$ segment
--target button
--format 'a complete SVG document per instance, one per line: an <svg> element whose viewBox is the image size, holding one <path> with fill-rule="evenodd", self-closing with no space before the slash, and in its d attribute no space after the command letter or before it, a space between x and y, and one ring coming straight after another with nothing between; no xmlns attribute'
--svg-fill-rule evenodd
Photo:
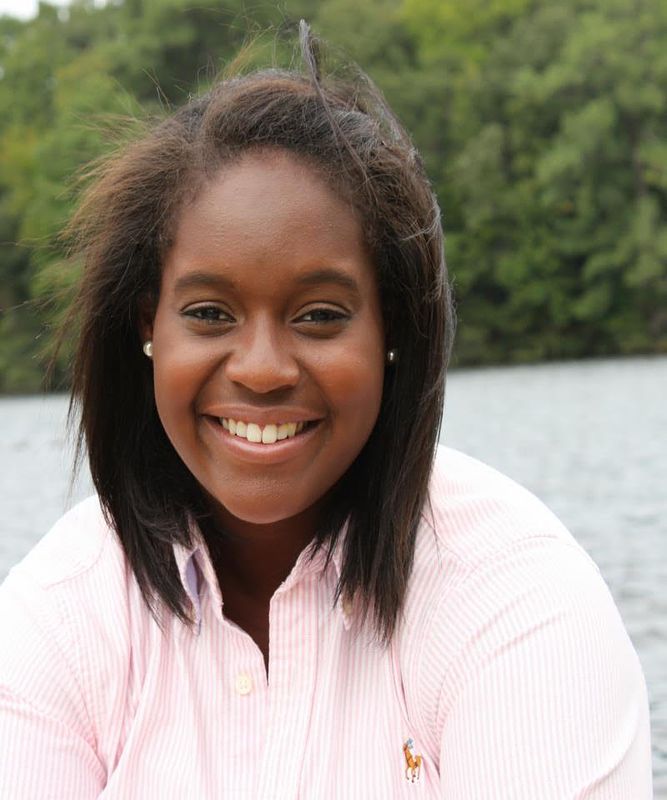
<svg viewBox="0 0 667 800"><path fill-rule="evenodd" d="M353 605L352 601L349 597L345 597L345 598L342 602L342 608L343 612L347 617L351 617L353 609Z"/></svg>
<svg viewBox="0 0 667 800"><path fill-rule="evenodd" d="M235 683L235 688L238 694L243 696L249 694L252 689L252 679L248 674L244 673L240 673L236 676Z"/></svg>

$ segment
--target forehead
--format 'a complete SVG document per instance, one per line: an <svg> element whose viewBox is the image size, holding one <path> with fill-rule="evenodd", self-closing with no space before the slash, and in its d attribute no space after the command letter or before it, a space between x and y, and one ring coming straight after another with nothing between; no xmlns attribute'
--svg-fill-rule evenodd
<svg viewBox="0 0 667 800"><path fill-rule="evenodd" d="M248 154L220 169L182 210L171 233L172 246L165 260L165 270L189 263L193 260L225 264L230 268L239 260L258 265L265 263L278 264L328 260L370 262L361 222L355 209L341 194L335 191L319 170L301 158L279 150Z"/></svg>

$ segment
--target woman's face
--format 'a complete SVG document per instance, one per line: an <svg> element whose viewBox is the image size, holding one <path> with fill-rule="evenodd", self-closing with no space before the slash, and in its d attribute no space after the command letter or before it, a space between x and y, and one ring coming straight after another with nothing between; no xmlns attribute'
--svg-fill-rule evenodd
<svg viewBox="0 0 667 800"><path fill-rule="evenodd" d="M295 157L280 151L249 155L223 169L184 210L174 232L174 243L164 261L159 301L153 321L142 332L153 341L154 387L159 417L176 451L219 510L247 523L266 524L287 519L312 508L347 470L366 442L377 419L382 393L384 362L384 335L376 277L355 212L327 186L317 172Z"/></svg>

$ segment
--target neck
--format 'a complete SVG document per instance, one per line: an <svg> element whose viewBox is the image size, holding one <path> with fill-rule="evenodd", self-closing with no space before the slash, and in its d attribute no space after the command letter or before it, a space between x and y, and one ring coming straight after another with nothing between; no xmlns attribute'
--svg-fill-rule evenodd
<svg viewBox="0 0 667 800"><path fill-rule="evenodd" d="M258 524L246 522L235 517L222 509L202 528L223 593L230 588L256 602L267 604L275 591L288 576L301 552L314 538L316 527L316 509L309 509L295 517L268 524Z"/></svg>

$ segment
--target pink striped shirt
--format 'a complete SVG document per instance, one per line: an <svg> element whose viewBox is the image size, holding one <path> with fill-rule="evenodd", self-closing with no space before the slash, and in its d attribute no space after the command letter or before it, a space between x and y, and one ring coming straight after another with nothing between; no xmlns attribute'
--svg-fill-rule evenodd
<svg viewBox="0 0 667 800"><path fill-rule="evenodd" d="M391 646L383 649L360 624L356 603L331 605L340 563L302 557L271 600L269 675L254 640L224 617L222 597L204 545L175 553L183 583L198 611L195 631L164 613L162 632L148 612L117 541L93 497L69 512L7 578L0 591L0 798L88 798L194 798L340 798L346 800L417 798L544 800L568 798L646 800L652 796L647 695L641 668L608 590L590 558L539 501L505 477L460 453L441 449L431 482L432 509L426 510L417 540L415 564L401 624ZM409 766L403 747L410 740L413 768Z"/></svg>

